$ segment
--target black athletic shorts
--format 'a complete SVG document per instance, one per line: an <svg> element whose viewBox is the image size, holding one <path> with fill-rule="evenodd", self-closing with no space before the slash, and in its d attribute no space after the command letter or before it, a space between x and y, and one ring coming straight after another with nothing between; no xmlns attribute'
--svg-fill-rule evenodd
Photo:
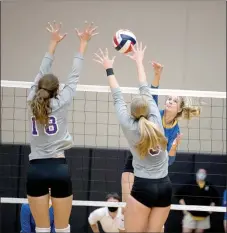
<svg viewBox="0 0 227 233"><path fill-rule="evenodd" d="M171 205L172 195L172 185L170 180L168 176L165 177L160 179L153 179L141 178L135 177L134 183L132 188L131 195L133 197L139 202L144 205L150 208L153 207L167 207Z"/></svg>
<svg viewBox="0 0 227 233"><path fill-rule="evenodd" d="M131 153L127 156L127 157L124 168L123 172L125 172L134 173L134 169L132 165L132 163L133 157Z"/></svg>
<svg viewBox="0 0 227 233"><path fill-rule="evenodd" d="M37 197L45 195L49 193L49 187L51 190L51 196L55 198L62 198L67 197L72 195L72 186L71 177L67 163L65 158L52 158L48 159L41 159L31 160L29 166L27 174L27 181L26 185L27 189L27 195L34 197Z"/></svg>

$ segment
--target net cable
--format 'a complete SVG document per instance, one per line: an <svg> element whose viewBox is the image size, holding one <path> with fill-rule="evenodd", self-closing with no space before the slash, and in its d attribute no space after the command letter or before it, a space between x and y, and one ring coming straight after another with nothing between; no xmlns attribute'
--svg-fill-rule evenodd
<svg viewBox="0 0 227 233"><path fill-rule="evenodd" d="M224 214L227 210L226 207L216 206L208 206L190 205L186 205L172 204L171 206L171 210L175 210L182 211L184 210L189 211L197 211L216 212L224 212ZM72 205L75 206L80 206L99 207L125 207L127 203L123 202L109 202L103 201L105 202L97 201L89 201L73 200ZM21 204L28 203L28 199L24 198L10 198L2 197L1 199L0 197L0 202L6 204Z"/></svg>
<svg viewBox="0 0 227 233"><path fill-rule="evenodd" d="M160 95L169 95L182 96L199 97L220 98L226 98L226 92L206 91L185 90L171 89L151 89L152 92L155 96L155 94ZM78 85L77 87L77 91L99 92L105 93L110 92L110 87L108 86L85 85L84 85ZM1 87L23 88L30 88L32 84L32 82L17 81L1 80ZM122 92L126 94L138 94L138 88L128 87L121 87ZM63 88L64 84L61 84L61 88Z"/></svg>

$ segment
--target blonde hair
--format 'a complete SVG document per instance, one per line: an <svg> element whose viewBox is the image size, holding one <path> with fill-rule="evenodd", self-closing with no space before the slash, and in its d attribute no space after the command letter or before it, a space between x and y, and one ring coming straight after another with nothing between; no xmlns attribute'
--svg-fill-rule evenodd
<svg viewBox="0 0 227 233"><path fill-rule="evenodd" d="M134 118L138 120L139 129L140 133L140 138L139 142L135 146L141 158L143 158L147 156L150 149L155 149L160 148L165 151L167 144L167 140L164 135L153 122L148 121L147 116L148 118L149 112L149 107L148 102L145 97L141 96L138 96L132 100L131 107L131 113Z"/></svg>
<svg viewBox="0 0 227 233"><path fill-rule="evenodd" d="M201 108L198 106L194 106L192 102L192 98L180 97L181 101L180 105L181 111L177 113L176 118L181 118L186 120L190 120L194 117L199 117L201 112Z"/></svg>
<svg viewBox="0 0 227 233"><path fill-rule="evenodd" d="M30 101L30 107L33 115L40 124L45 126L49 124L48 120L49 118L49 114L50 114L52 110L50 106L50 99L57 96L57 94L59 86L59 82L57 77L51 74L47 74L42 77L39 81L37 90L35 95L32 101Z"/></svg>

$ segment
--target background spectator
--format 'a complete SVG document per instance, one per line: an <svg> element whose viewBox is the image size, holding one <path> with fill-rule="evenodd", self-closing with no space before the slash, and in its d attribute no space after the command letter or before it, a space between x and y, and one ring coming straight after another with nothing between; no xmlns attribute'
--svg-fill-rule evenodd
<svg viewBox="0 0 227 233"><path fill-rule="evenodd" d="M207 173L205 169L199 169L196 174L196 179L185 185L176 192L176 194L179 199L179 203L183 205L194 205L215 206L218 195L217 191L211 186L211 184L206 181ZM182 227L183 227L182 231L185 233L191 233L194 229L196 233L202 233L206 229L210 229L210 212L196 211L183 211L184 215L182 223Z"/></svg>
<svg viewBox="0 0 227 233"><path fill-rule="evenodd" d="M124 217L122 213L122 208L114 207L104 207L95 210L91 213L88 219L90 225L94 233L100 232L99 227L97 223L100 222L101 225L104 232L125 232L124 229ZM106 200L106 201L111 202L120 202L120 196L116 193L111 193L107 195Z"/></svg>

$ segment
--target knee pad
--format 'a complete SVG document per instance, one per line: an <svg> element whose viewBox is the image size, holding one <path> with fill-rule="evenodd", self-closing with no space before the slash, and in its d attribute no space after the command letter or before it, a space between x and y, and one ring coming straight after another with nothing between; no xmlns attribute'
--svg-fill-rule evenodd
<svg viewBox="0 0 227 233"><path fill-rule="evenodd" d="M50 227L48 228L40 228L36 227L35 229L36 233L50 233L51 232L51 228Z"/></svg>
<svg viewBox="0 0 227 233"><path fill-rule="evenodd" d="M55 232L58 233L59 232L66 233L70 233L70 225L67 225L69 226L63 229L59 229L55 228Z"/></svg>

